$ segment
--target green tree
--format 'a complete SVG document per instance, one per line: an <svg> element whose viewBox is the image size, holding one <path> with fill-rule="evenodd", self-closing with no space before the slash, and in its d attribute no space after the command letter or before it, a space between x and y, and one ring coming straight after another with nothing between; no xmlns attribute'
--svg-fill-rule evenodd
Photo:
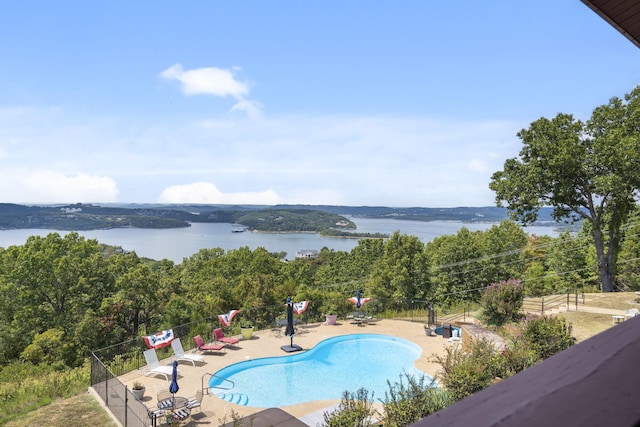
<svg viewBox="0 0 640 427"><path fill-rule="evenodd" d="M35 335L32 343L28 345L20 355L21 359L36 365L43 363L54 366L60 367L64 365L64 354L67 344L64 339L64 330L55 328Z"/></svg>
<svg viewBox="0 0 640 427"><path fill-rule="evenodd" d="M144 334L154 333L159 325L160 317L160 300L158 292L159 286L159 274L153 271L147 263L140 263L118 278L116 282L117 292L110 297L103 299L102 311L108 313L118 319L118 324L131 336L137 336L144 325Z"/></svg>
<svg viewBox="0 0 640 427"><path fill-rule="evenodd" d="M384 245L384 253L376 265L376 269L372 277L372 284L376 296L399 299L427 298L431 293L431 283L429 279L429 266L423 243L415 236L406 235L395 232Z"/></svg>
<svg viewBox="0 0 640 427"><path fill-rule="evenodd" d="M553 244L553 238L546 236L538 236L534 234L529 237L526 245L523 251L524 268L525 268L523 281L525 289L525 295L530 296L539 296L553 293L555 287L555 283L546 266L546 262L549 249Z"/></svg>
<svg viewBox="0 0 640 427"><path fill-rule="evenodd" d="M440 236L427 244L426 249L432 268L431 278L437 298L444 303L452 304L462 301L477 299L479 295L478 289L488 284L483 282L483 277L478 274L479 268L475 261L482 258L483 254L482 232L472 232L463 226L455 235Z"/></svg>
<svg viewBox="0 0 640 427"><path fill-rule="evenodd" d="M480 263L482 270L478 272L482 279L483 283L494 283L511 279L516 279L521 278L524 271L522 260L522 253L527 243L527 235L522 228L512 221L502 221L499 225L495 225L482 233L482 249L484 256Z"/></svg>
<svg viewBox="0 0 640 427"><path fill-rule="evenodd" d="M582 237L572 237L568 231L564 231L558 237L554 239L554 244L549 248L546 263L550 271L554 273L554 277L555 287L554 292L561 292L567 290L572 290L578 288L582 288L588 273L586 266L586 257L587 251L586 242Z"/></svg>
<svg viewBox="0 0 640 427"><path fill-rule="evenodd" d="M640 263L637 262L640 258L640 209L637 209L624 228L624 236L618 261L618 283L622 289L634 291L640 290Z"/></svg>
<svg viewBox="0 0 640 427"><path fill-rule="evenodd" d="M603 292L613 291L621 235L620 227L636 204L635 197L640 189L640 111L640 87L636 87L624 100L612 98L609 103L596 108L586 123L576 119L570 114L558 114L554 119L541 118L517 134L523 144L519 157L506 160L503 170L493 173L490 187L496 194L496 204L501 207L505 202L512 218L526 224L534 222L541 207L547 205L553 207L553 216L557 221L564 220L572 222L582 219L590 224L597 257L599 277Z"/></svg>
<svg viewBox="0 0 640 427"><path fill-rule="evenodd" d="M21 351L38 335L50 330L63 331L66 344L80 346L65 352L66 361L71 365L81 363L86 344L72 341L76 329L88 311L98 311L103 298L113 292L114 286L112 277L109 273L103 253L103 247L94 239L87 240L76 233L72 232L62 237L57 233L51 233L45 237L31 236L23 246L12 246L2 253L0 291L4 300L0 307L0 318L11 325L7 339L12 344L11 356ZM69 355L78 355L76 361Z"/></svg>

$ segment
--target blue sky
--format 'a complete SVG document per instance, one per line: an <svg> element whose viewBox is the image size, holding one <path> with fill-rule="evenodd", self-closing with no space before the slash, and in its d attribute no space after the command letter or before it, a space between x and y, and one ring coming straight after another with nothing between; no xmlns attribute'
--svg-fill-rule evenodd
<svg viewBox="0 0 640 427"><path fill-rule="evenodd" d="M428 1L235 1L40 1L27 0L2 4L0 31L0 203L129 202L380 205L441 207L494 205L494 194L487 188L493 172L501 169L506 158L516 157L522 145L515 133L540 117L552 117L561 111L586 120L594 108L631 91L640 81L640 50L578 0L432 2Z"/></svg>

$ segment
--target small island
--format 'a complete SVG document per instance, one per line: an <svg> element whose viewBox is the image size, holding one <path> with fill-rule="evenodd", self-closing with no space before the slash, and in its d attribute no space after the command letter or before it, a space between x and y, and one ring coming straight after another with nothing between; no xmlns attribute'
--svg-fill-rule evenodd
<svg viewBox="0 0 640 427"><path fill-rule="evenodd" d="M319 210L294 208L268 208L256 209L201 206L197 210L187 206L181 207L152 206L146 207L108 207L89 204L80 204L48 206L28 206L0 203L0 229L44 229L77 231L86 230L122 228L138 228L155 229L188 227L193 223L231 223L234 233L247 230L273 233L284 232L300 232L319 233L326 236L345 237L384 237L383 235L348 232L356 229L355 223L342 215Z"/></svg>

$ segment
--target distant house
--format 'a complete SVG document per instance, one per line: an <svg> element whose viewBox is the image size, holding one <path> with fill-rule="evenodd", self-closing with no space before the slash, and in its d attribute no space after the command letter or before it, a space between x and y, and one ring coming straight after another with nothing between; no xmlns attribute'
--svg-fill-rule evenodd
<svg viewBox="0 0 640 427"><path fill-rule="evenodd" d="M295 257L298 259L314 259L318 257L318 253L320 253L316 250L301 250L297 252Z"/></svg>

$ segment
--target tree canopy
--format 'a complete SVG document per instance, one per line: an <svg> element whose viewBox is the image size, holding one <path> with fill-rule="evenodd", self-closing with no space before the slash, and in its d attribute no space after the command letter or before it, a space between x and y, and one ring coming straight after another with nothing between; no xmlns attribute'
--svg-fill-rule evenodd
<svg viewBox="0 0 640 427"><path fill-rule="evenodd" d="M539 210L544 206L553 206L553 218L559 221L574 222L581 219L589 223L597 257L597 264L602 290L606 292L614 290L617 256L620 250L621 226L635 206L640 183L640 86L621 99L614 97L606 104L596 108L587 122L577 120L572 115L561 113L552 119L541 118L517 134L523 145L518 158L511 158L505 161L503 170L494 173L489 187L496 193L496 205L507 207L511 217L525 225L535 221Z"/></svg>

